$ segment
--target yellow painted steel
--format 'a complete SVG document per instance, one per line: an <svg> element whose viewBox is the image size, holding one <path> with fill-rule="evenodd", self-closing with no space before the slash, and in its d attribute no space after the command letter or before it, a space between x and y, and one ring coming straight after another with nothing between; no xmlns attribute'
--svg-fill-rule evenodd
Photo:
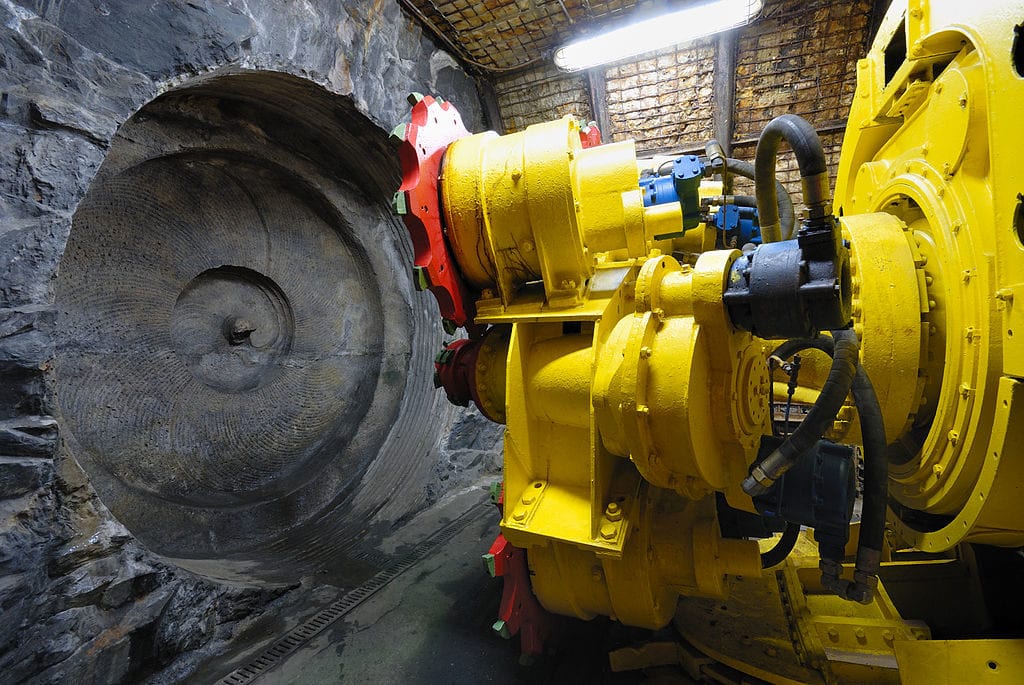
<svg viewBox="0 0 1024 685"><path fill-rule="evenodd" d="M448 237L463 273L481 291L476 322L512 325L508 340L488 335L481 351L476 374L478 391L491 416L503 416L506 425L504 534L513 544L529 548L539 600L551 609L583 616L605 613L626 617L631 624L656 627L667 623L678 594L722 594L725 573L757 573L759 560L756 542L720 539L713 492L737 489L766 425L768 383L764 344L731 327L720 305L726 274L738 252L707 252L692 267L662 253L678 249L700 253L713 244L714 232L703 225L683 233L680 205L643 208L632 142L581 149L576 122L567 118L501 137L488 133L462 139L449 146L441 178ZM657 560L645 553L645 539L674 540ZM499 355L506 354L505 377L494 371ZM502 411L493 406L501 383ZM593 580L595 564L602 571L598 587Z"/></svg>
<svg viewBox="0 0 1024 685"><path fill-rule="evenodd" d="M1013 435L1017 378L1024 376L1024 339L1013 332L1023 315L1013 296L1024 271L1024 219L1020 211L1021 172L1018 157L1024 137L1018 120L1024 108L1023 55L1014 52L1015 25L1022 20L1019 3L926 1L895 3L883 23L871 52L858 63L858 85L843 146L835 198L846 215L859 214L859 222L887 215L905 224L919 277L921 342L920 359L915 370L909 356L889 364L893 374L916 370L916 406L906 418L915 426L893 431L898 417L885 417L890 441L900 441L903 455L891 469L890 493L906 510L945 517L946 522L925 530L901 511L894 512L893 524L905 543L930 551L947 549L964 540L1003 545L1024 545L1024 520L1012 499L992 499L992 489L1021 488L1020 476L1001 463L1006 451L1019 454L1021 441ZM886 331L884 327L864 332L865 346L873 339L903 339L909 352L918 336L906 329ZM885 50L898 31L905 31L907 56L895 70ZM908 377L904 389L915 385Z"/></svg>
<svg viewBox="0 0 1024 685"><path fill-rule="evenodd" d="M761 435L770 434L768 358L773 346L732 327L721 298L737 251L713 250L714 231L703 225L681 234L679 206L643 208L632 142L582 149L576 123L567 118L506 136L486 133L458 140L447 151L441 182L447 236L463 274L480 291L475 322L506 326L481 349L476 384L489 413L506 422L504 534L512 544L528 549L535 593L548 610L586 618L603 613L635 626L661 627L671 620L679 597L724 597L740 580L760 576L757 542L722 538L717 519L716 492L737 509L754 510L739 486L755 456ZM1024 544L1024 415L1024 200L1019 159L1024 80L1011 58L1016 14L1001 4L894 0L870 54L858 63L858 86L843 147L835 199L843 234L851 242L854 326L862 341L861 360L876 388L891 449L892 543L931 552L950 550L963 540L1010 546ZM787 570L803 599L788 598L792 638L804 653L793 673L815 673L820 682L892 681L898 654L892 642L928 636L898 616L882 585L875 604L862 611L822 593L809 566ZM797 400L812 402L828 367L824 358L810 361ZM845 442L859 442L856 413L848 406L832 432ZM745 671L775 682L791 682L759 666ZM897 31L906 31L907 58L898 53ZM911 649L901 659L923 659Z"/></svg>

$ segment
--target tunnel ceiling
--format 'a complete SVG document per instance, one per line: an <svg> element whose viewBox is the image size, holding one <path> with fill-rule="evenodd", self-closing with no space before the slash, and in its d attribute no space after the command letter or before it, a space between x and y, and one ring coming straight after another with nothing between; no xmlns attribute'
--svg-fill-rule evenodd
<svg viewBox="0 0 1024 685"><path fill-rule="evenodd" d="M509 71L549 58L550 53L563 42L582 33L605 26L630 13L638 3L634 0L499 0L488 2L471 2L467 0L402 0L403 4L412 7L429 29L444 36L447 42L458 51L463 59L484 70Z"/></svg>
<svg viewBox="0 0 1024 685"><path fill-rule="evenodd" d="M65 446L79 460L110 510L152 549L203 572L214 561L234 560L249 570L316 553L328 557L404 486L422 489L430 459L409 463L429 452L446 425L430 384L431 356L440 335L418 299L413 309L406 240L387 205L398 179L395 158L381 130L356 111L349 101L294 77L268 73L227 75L157 98L122 127L97 178L77 210L56 283L58 345L55 367ZM370 486L361 483L372 466Z"/></svg>

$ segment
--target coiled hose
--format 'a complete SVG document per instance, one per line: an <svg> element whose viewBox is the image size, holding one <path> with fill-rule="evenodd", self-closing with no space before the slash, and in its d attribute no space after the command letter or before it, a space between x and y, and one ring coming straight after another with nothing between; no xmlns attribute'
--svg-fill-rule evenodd
<svg viewBox="0 0 1024 685"><path fill-rule="evenodd" d="M851 388L860 420L864 470L864 487L860 533L853 582L841 578L843 550L821 550L822 585L842 598L866 604L872 601L877 584L885 531L886 509L888 498L888 470L887 447L883 415L871 381L862 366L858 365ZM820 337L812 339L787 341L774 352L784 360L806 349L817 349L834 357L837 344L831 338Z"/></svg>
<svg viewBox="0 0 1024 685"><path fill-rule="evenodd" d="M796 225L796 216L793 202L789 192L781 182L774 178L774 169L773 171L775 217L773 221L780 224L780 239L790 239L795 235ZM727 171L756 182L755 166L749 162L732 158L725 158ZM761 223L761 213L759 208L758 216L759 226ZM758 207L758 200L755 195L754 207ZM762 241L769 242L765 240L762 234Z"/></svg>
<svg viewBox="0 0 1024 685"><path fill-rule="evenodd" d="M742 488L750 496L762 495L809 450L813 447L831 425L850 391L858 368L859 343L856 334L850 329L832 331L834 349L832 365L827 379L814 405L795 431L782 444L754 466L749 476L743 481Z"/></svg>
<svg viewBox="0 0 1024 685"><path fill-rule="evenodd" d="M758 212L763 242L775 242L782 239L781 228L787 225L780 221L776 185L776 165L779 143L785 139L795 153L801 176L804 203L809 209L823 207L829 203L830 197L826 162L820 139L812 126L799 116L787 114L775 118L767 125L760 135L755 155L755 189L758 205Z"/></svg>

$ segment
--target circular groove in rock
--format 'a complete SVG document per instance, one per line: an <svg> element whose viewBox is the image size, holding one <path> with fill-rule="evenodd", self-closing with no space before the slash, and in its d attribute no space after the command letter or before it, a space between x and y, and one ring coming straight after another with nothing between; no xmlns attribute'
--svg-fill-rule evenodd
<svg viewBox="0 0 1024 685"><path fill-rule="evenodd" d="M288 359L294 334L294 315L287 297L271 279L251 269L228 265L203 271L185 286L174 305L170 321L170 336L173 347L196 379L213 389L225 393L240 393L250 391L272 382Z"/></svg>
<svg viewBox="0 0 1024 685"><path fill-rule="evenodd" d="M211 576L294 577L287 562L310 558L309 541L318 540L317 565L330 566L331 550L364 533L372 516L402 517L421 503L436 444L451 418L428 381L440 331L422 299L415 300L407 273L408 247L402 228L386 208L396 179L396 164L381 131L342 100L291 76L251 74L223 77L156 99L122 127L104 164L77 210L54 290L58 309L57 390L64 445L83 466L110 511L155 551Z"/></svg>
<svg viewBox="0 0 1024 685"><path fill-rule="evenodd" d="M379 373L381 328L375 315L380 305L367 283L366 255L340 236L350 228L330 224L287 178L258 161L209 155L160 157L130 168L91 191L78 211L59 281L60 300L70 305L61 326L91 332L60 354L64 411L77 442L93 459L127 486L172 502L206 506L231 506L286 495L305 483L333 453L340 452L361 421ZM228 340L228 327L238 318L257 324L251 340L235 345ZM107 389L108 412L94 412L92 397L97 388ZM247 181L245 191L225 179L225 170ZM134 201L149 193L152 202Z"/></svg>

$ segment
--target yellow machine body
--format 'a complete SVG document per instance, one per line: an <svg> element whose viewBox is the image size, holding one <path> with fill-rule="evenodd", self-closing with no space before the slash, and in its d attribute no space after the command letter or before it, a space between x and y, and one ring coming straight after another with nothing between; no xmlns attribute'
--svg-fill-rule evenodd
<svg viewBox="0 0 1024 685"><path fill-rule="evenodd" d="M489 345L478 362L478 387L491 387L480 371L504 367L505 507L502 529L510 543L528 549L537 596L547 609L588 618L602 613L634 625L660 627L671 619L678 594L721 596L725 574L759 573L757 542L720 539L713 492L737 489L767 424L768 377L763 343L731 327L721 308L721 291L735 252L704 252L691 267L662 252L701 252L715 237L704 225L671 239L659 236L682 233L679 203L645 208L637 180L637 165L632 142L582 149L576 121L567 118L501 137L489 132L458 140L448 148L441 184L448 235L458 262L483 296L477 303L476 323L513 324L506 346Z"/></svg>
<svg viewBox="0 0 1024 685"><path fill-rule="evenodd" d="M474 323L494 326L477 358L475 379L482 409L506 423L502 532L510 543L527 550L534 593L546 610L587 619L603 614L635 626L660 628L677 616L678 598L726 598L740 586L741 614L772 598L786 609L780 636L758 637L770 660L732 654L707 623L719 600L681 631L720 662L773 682L887 682L930 659L970 660L977 668L1010 673L1006 658L983 658L1008 649L1024 664L1020 642L971 649L954 641L931 640L928 626L898 612L885 585L910 578L927 588L940 561L892 561L874 602L866 607L821 594L814 563L797 554L755 602L747 597L761 573L759 542L721 536L715 497L742 511L756 510L740 485L757 455L760 437L771 432L770 399L785 397L785 387L769 378L771 344L733 326L722 300L737 250L714 250L714 229L704 225L682 232L679 204L644 207L632 141L582 148L577 123L567 118L504 136L484 132L449 144L439 182L448 240L463 276L478 293ZM1014 42L1023 8L1005 3L895 0L868 56L858 62L858 85L842 150L834 206L850 248L854 328L861 341L860 362L874 383L890 445L890 548L949 553L943 561L964 565L959 543L1024 546L1024 172L1018 153L1024 146L1024 49ZM830 437L857 443L857 415L850 406L838 415ZM820 384L805 380L795 399L813 402ZM788 675L773 651L785 643L793 663ZM681 616L701 605L683 602Z"/></svg>

